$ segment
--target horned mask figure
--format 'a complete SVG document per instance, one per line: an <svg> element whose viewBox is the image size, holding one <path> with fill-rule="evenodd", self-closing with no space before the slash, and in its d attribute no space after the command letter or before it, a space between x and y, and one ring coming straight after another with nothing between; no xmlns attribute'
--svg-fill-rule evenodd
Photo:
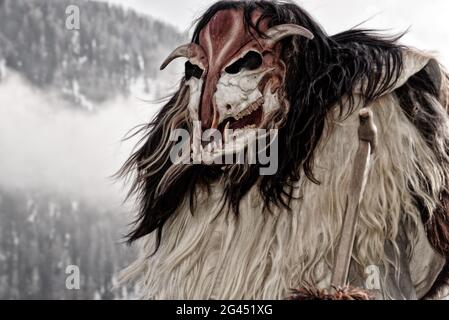
<svg viewBox="0 0 449 320"><path fill-rule="evenodd" d="M267 129L277 128L283 124L289 109L283 90L286 74L286 66L281 57L281 40L294 36L300 36L313 40L313 34L305 28L294 24L284 24L268 28L267 20L260 20L260 12L254 12L251 22L259 25L260 33L250 32L245 24L242 10L226 10L215 15L199 35L199 43L186 44L175 49L163 63L160 69L165 69L170 62L177 58L188 58L185 66L186 84L189 88L190 100L188 106L190 120L198 126L194 132L199 134L207 130L218 130L222 139L214 142L213 150L218 153L227 151L235 152L235 143L240 150L249 139L245 134L248 129L262 128Z"/></svg>
<svg viewBox="0 0 449 320"><path fill-rule="evenodd" d="M142 143L126 162L121 173L132 177L131 193L138 200L138 213L135 225L129 236L129 242L141 242L141 255L124 273L124 279L138 279L142 285L142 297L150 299L368 299L423 299L444 297L449 277L449 81L444 69L432 55L397 44L398 38L386 37L372 31L353 29L331 36L303 9L290 1L220 1L210 7L197 22L191 42L174 50L161 66L162 70L175 59L186 58L185 71L179 89L144 129ZM262 162L224 165L213 162L174 162L171 157L179 151L174 132L182 131L189 141L180 146L192 145L193 153L211 153L214 159L250 148L254 139L253 130L276 130L278 143L276 149L278 164L275 171L265 176L258 171Z"/></svg>

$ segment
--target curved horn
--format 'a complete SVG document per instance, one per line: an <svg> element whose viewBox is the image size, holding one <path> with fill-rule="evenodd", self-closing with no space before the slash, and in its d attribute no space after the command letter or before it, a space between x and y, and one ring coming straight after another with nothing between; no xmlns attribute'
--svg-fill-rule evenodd
<svg viewBox="0 0 449 320"><path fill-rule="evenodd" d="M204 50L197 44L193 43L189 43L191 44L186 44L179 47L174 50L166 59L161 66L160 69L163 70L174 60L178 58L184 57L188 59L195 59L199 62L205 58Z"/></svg>
<svg viewBox="0 0 449 320"><path fill-rule="evenodd" d="M269 45L274 45L286 37L298 35L299 36L303 36L311 40L315 37L308 29L294 24L284 24L282 25L274 26L267 31L266 34L269 38L267 40Z"/></svg>
<svg viewBox="0 0 449 320"><path fill-rule="evenodd" d="M189 58L189 44L187 44L177 48L167 57L163 63L160 68L160 70L164 70L172 61L178 58L183 57Z"/></svg>

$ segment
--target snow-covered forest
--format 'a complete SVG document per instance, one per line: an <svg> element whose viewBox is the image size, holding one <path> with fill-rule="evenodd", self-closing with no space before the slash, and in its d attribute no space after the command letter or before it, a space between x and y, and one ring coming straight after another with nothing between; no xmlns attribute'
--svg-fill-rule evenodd
<svg viewBox="0 0 449 320"><path fill-rule="evenodd" d="M182 36L172 27L134 12L102 3L79 0L1 0L0 5L0 58L8 68L18 71L34 84L44 89L49 86L57 86L62 93L74 98L84 97L92 102L103 102L115 94L128 94L130 88L135 81L142 80L148 89L150 79L156 78L162 52L166 54L166 48L181 42ZM77 5L80 9L80 30L67 30L66 25L67 16L66 8L71 5Z"/></svg>
<svg viewBox="0 0 449 320"><path fill-rule="evenodd" d="M157 72L163 55L184 41L185 36L167 24L122 8L92 1L72 0L0 0L0 299L116 299L133 297L133 287L111 290L116 278L115 274L134 258L134 249L123 244L123 237L131 220L129 207L121 206L125 191L111 192L108 174L113 174L128 152L122 152L112 161L108 147L115 144L132 126L149 120L137 115L132 106L141 97L160 97L166 93L167 81L161 80ZM75 4L80 8L80 30L66 30L66 7ZM80 268L80 290L66 289L66 268L71 264Z"/></svg>

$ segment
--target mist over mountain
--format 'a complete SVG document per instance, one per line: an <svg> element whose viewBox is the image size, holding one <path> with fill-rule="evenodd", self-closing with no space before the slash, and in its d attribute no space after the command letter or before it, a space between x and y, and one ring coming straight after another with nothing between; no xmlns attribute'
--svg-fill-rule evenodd
<svg viewBox="0 0 449 320"><path fill-rule="evenodd" d="M177 76L172 72L158 73L159 66L165 55L185 40L185 36L167 24L120 7L85 0L0 0L0 299L118 299L135 297L135 287L113 290L118 272L132 261L136 251L123 244L133 217L132 205L122 205L127 190L111 178L130 153L135 141L122 142L122 138L136 125L147 123L158 109L159 105L142 100L159 98L169 94L176 84ZM80 8L80 30L66 29L66 7L74 4ZM67 266L76 265L80 271L80 290L71 290L66 287Z"/></svg>
<svg viewBox="0 0 449 320"><path fill-rule="evenodd" d="M57 88L62 96L90 110L91 103L100 103L114 98L118 95L129 95L133 87L139 86L144 93L153 94L157 88L152 87L152 83L156 78L162 56L184 41L185 36L173 27L144 15L140 15L133 11L105 3L77 0L0 0L0 79L5 76L5 69L16 71L22 75L35 86L42 89ZM80 30L68 30L66 23L70 18L70 11L66 13L67 7L76 5L79 9Z"/></svg>

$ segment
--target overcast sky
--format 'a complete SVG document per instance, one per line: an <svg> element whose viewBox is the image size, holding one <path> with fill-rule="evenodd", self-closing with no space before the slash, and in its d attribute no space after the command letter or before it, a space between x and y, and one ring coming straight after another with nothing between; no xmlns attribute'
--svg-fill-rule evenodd
<svg viewBox="0 0 449 320"><path fill-rule="evenodd" d="M449 28L446 21L449 10L449 1L445 0L420 1L415 0L303 0L296 2L308 10L323 26L331 34L345 30L365 20L372 18L365 26L381 29L386 29L396 32L402 31L410 27L410 33L403 39L404 43L424 49L438 51L445 64L449 66ZM193 20L199 16L214 1L208 0L102 0L133 8L138 11L173 24L180 30L184 31L189 28Z"/></svg>

